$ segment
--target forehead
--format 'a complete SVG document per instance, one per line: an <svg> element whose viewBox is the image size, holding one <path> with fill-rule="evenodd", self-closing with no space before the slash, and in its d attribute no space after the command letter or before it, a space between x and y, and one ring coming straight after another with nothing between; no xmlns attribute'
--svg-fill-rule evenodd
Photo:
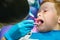
<svg viewBox="0 0 60 40"><path fill-rule="evenodd" d="M55 4L51 2L46 2L42 4L41 7L42 8L54 8L55 6Z"/></svg>

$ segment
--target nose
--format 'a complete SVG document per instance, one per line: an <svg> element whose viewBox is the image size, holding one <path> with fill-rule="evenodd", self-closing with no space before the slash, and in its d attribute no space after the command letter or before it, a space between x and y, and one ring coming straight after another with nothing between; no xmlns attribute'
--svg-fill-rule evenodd
<svg viewBox="0 0 60 40"><path fill-rule="evenodd" d="M37 16L38 17L42 17L43 16L43 12L39 12Z"/></svg>

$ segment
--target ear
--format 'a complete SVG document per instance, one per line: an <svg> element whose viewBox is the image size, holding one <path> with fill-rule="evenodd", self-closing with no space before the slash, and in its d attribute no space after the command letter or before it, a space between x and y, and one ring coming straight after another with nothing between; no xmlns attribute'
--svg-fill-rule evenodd
<svg viewBox="0 0 60 40"><path fill-rule="evenodd" d="M58 22L60 25L60 15L58 18Z"/></svg>

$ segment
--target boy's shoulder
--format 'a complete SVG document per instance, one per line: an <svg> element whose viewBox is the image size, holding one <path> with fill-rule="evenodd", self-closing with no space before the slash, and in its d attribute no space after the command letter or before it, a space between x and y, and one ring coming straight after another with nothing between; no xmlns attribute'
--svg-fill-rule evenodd
<svg viewBox="0 0 60 40"><path fill-rule="evenodd" d="M60 40L60 30L55 30L57 31L54 30L49 32L43 33L31 33L33 34L29 37L32 39L36 39L43 40L50 40L48 39L53 40L57 40L55 39Z"/></svg>

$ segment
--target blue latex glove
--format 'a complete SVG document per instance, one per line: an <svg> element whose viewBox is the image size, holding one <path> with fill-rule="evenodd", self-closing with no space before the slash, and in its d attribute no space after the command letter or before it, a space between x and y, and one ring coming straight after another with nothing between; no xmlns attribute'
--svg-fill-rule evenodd
<svg viewBox="0 0 60 40"><path fill-rule="evenodd" d="M30 32L34 25L34 21L32 20L25 20L11 27L9 31L8 29L8 33L7 31L4 36L7 40L17 40L22 37L26 35L26 34Z"/></svg>

